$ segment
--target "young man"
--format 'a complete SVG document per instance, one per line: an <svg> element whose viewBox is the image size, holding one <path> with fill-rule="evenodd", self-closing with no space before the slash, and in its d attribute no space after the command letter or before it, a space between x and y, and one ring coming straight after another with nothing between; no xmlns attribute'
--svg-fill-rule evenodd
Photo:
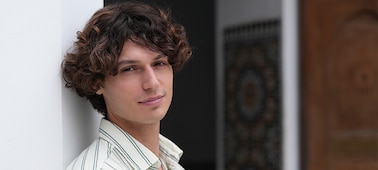
<svg viewBox="0 0 378 170"><path fill-rule="evenodd" d="M99 137L70 164L66 169L174 169L183 169L178 162L182 154L182 150L169 140L160 134L160 122L166 114L171 103L173 90L173 77L175 72L179 71L192 54L183 26L174 22L169 14L160 8L141 3L130 2L112 5L103 8L96 12L88 22L82 32L78 32L77 40L72 51L67 53L62 64L63 77L68 88L75 89L79 96L85 97L91 102L94 108L105 116L100 122Z"/></svg>

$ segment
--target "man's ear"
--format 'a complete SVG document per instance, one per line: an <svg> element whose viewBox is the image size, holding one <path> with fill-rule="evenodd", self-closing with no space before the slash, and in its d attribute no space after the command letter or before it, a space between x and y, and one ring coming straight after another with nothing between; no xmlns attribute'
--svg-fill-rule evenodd
<svg viewBox="0 0 378 170"><path fill-rule="evenodd" d="M98 95L102 95L104 91L103 85L101 81L98 80L98 81L91 86L93 90L96 90L96 94Z"/></svg>
<svg viewBox="0 0 378 170"><path fill-rule="evenodd" d="M102 95L103 93L103 88L101 86L96 92L97 95Z"/></svg>

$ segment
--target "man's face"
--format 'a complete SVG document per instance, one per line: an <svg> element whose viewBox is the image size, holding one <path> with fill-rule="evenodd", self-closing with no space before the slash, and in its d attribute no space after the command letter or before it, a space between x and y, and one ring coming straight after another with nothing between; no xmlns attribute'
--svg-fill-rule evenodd
<svg viewBox="0 0 378 170"><path fill-rule="evenodd" d="M127 40L124 44L123 48L118 60L118 74L115 76L106 76L104 82L104 86L97 91L97 94L103 94L107 108L107 117L116 120L110 120L112 121L138 125L158 123L165 115L172 101L173 85L173 71L167 57L158 53L152 51L142 46L136 44L129 40Z"/></svg>

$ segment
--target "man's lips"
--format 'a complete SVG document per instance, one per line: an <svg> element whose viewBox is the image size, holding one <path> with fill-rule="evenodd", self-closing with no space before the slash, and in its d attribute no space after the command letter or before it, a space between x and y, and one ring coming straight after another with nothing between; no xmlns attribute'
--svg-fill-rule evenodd
<svg viewBox="0 0 378 170"><path fill-rule="evenodd" d="M137 102L140 104L149 105L157 105L161 103L163 96L161 95L158 96L150 97L141 101Z"/></svg>

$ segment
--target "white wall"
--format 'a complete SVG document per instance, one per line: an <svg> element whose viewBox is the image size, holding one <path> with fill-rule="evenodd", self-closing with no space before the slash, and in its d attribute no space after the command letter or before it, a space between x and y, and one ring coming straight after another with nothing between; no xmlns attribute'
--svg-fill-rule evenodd
<svg viewBox="0 0 378 170"><path fill-rule="evenodd" d="M62 110L63 132L63 166L65 167L85 148L97 137L98 128L101 117L99 113L95 112L90 104L86 99L78 97L78 95L73 91L63 87L62 90ZM61 56L63 56L68 49L72 46L72 42L76 40L76 32L82 30L85 24L95 11L103 6L103 0L63 0L62 24L62 46L63 52Z"/></svg>
<svg viewBox="0 0 378 170"><path fill-rule="evenodd" d="M299 48L298 44L299 39L298 18L298 0L284 0L282 16L282 49L283 85L283 133L284 133L283 140L283 170L299 170L300 154L300 145L299 138L300 140L299 125L299 104L300 106L299 97Z"/></svg>
<svg viewBox="0 0 378 170"><path fill-rule="evenodd" d="M64 91L60 74L60 64L64 51L75 33L72 29L77 29L84 25L83 21L88 18L88 14L102 6L102 0L87 0L79 2L72 0L19 0L17 1L8 1L0 7L0 56L1 60L0 64L1 84L0 82L1 95L0 104L1 108L0 129L2 136L0 140L0 147L1 169L13 170L28 169L48 170L53 169L63 169L66 159L72 159L71 153L77 148L77 141L67 144L67 140L77 140L75 139L67 139L68 130L80 125L62 119L69 120L65 114L69 111L75 111L89 106L78 104L76 108L68 109L74 103L65 103L68 99L72 102L77 99L71 96L70 92ZM83 116L82 118L90 122L94 121ZM71 133L79 133L74 131Z"/></svg>
<svg viewBox="0 0 378 170"><path fill-rule="evenodd" d="M298 170L298 164L299 160L298 153L298 140L299 136L298 129L298 97L297 54L297 39L298 35L296 27L297 27L296 12L297 4L297 0L216 0L216 52L217 86L217 92L218 96L217 101L218 121L218 128L217 165L218 169L222 170L222 159L224 153L222 149L223 115L224 111L222 105L224 99L223 92L224 87L222 85L224 84L223 75L223 50L222 48L224 43L223 38L223 31L225 27L251 22L274 18L280 18L282 26L282 47L283 87L283 118L284 116L283 124L284 128L283 145L284 154L282 155L283 159L283 169L290 170Z"/></svg>

